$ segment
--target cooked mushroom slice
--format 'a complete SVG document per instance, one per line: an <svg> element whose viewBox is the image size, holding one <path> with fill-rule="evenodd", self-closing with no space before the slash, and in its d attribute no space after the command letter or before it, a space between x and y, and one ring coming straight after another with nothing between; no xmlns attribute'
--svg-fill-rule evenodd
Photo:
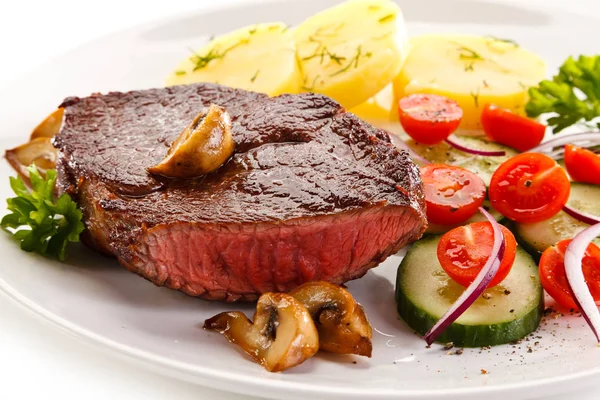
<svg viewBox="0 0 600 400"><path fill-rule="evenodd" d="M51 138L55 136L59 131L62 124L64 113L64 108L58 108L42 121L33 131L30 138L31 140L42 137L47 138Z"/></svg>
<svg viewBox="0 0 600 400"><path fill-rule="evenodd" d="M282 371L297 365L314 355L319 350L319 343L318 334L314 323L310 315L304 306L292 296L281 293L266 293L259 297L253 323L241 312L225 312L217 315L205 321L204 329L217 331L226 336L229 341L238 345L258 363L271 372Z"/></svg>
<svg viewBox="0 0 600 400"><path fill-rule="evenodd" d="M7 160L16 171L28 182L29 176L27 169L32 163L35 163L43 176L45 176L45 171L49 169L54 169L56 160L56 151L51 142L51 138L45 137L39 137L29 142L10 150L7 150L5 156Z"/></svg>
<svg viewBox="0 0 600 400"><path fill-rule="evenodd" d="M320 349L330 352L342 354L354 354L371 357L372 349L372 328L361 305L357 303L350 293L342 287L326 282L309 282L293 290L290 294L300 301L308 310L312 316L319 334Z"/></svg>
<svg viewBox="0 0 600 400"><path fill-rule="evenodd" d="M178 138L173 142L165 158L159 164L148 169L150 173L176 178L192 178L207 174L217 169L232 155L235 145L231 132L231 121L229 115L222 107L212 105L207 109L205 109L195 117L191 124L185 128Z"/></svg>

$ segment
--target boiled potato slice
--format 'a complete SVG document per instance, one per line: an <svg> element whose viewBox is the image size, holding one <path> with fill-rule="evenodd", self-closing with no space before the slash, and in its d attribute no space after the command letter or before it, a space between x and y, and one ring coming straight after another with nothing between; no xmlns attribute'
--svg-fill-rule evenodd
<svg viewBox="0 0 600 400"><path fill-rule="evenodd" d="M211 82L248 90L262 92L272 96L284 93L298 93L300 88L301 80L295 52L296 49L292 33L284 23L264 23L245 27L216 38L204 47L184 60L167 79L167 86L200 82Z"/></svg>
<svg viewBox="0 0 600 400"><path fill-rule="evenodd" d="M302 74L303 90L321 93L333 98L349 109L361 104L387 86L399 72L407 53L407 41L402 13L396 4L389 0L351 0L312 16L297 27L294 32L294 37L297 43L297 52Z"/></svg>
<svg viewBox="0 0 600 400"><path fill-rule="evenodd" d="M467 130L481 130L480 116L482 108L486 103L492 103L524 115L524 106L527 100L527 89L546 77L547 69L543 60L533 53L522 48L513 42L489 37L466 35L427 35L411 39L411 51L400 74L394 81L394 92L397 99L413 93L428 93L444 95L458 101L464 112L461 128Z"/></svg>
<svg viewBox="0 0 600 400"><path fill-rule="evenodd" d="M393 86L390 84L377 94L366 101L351 109L349 111L353 113L362 119L373 124L382 121L388 122L394 119L394 114L398 115L396 107L393 107Z"/></svg>

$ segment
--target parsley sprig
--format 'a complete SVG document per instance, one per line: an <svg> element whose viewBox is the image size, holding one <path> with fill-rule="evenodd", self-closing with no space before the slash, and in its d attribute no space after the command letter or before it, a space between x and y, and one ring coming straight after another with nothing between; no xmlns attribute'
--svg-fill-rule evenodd
<svg viewBox="0 0 600 400"><path fill-rule="evenodd" d="M594 56L586 56L582 55L577 60L570 56L559 69L559 73L550 80L542 80L537 87L529 88L529 95L530 99L525 108L528 117L536 117L545 113L554 113L555 115L549 118L547 124L553 128L553 132L557 133L566 128L581 122L589 122L600 116L600 55ZM600 123L596 123L594 127L600 129Z"/></svg>
<svg viewBox="0 0 600 400"><path fill-rule="evenodd" d="M13 191L17 196L7 199L8 209L11 213L5 216L0 223L1 228L10 233L19 241L22 250L52 256L64 261L68 242L79 242L79 236L84 229L82 221L82 212L68 194L63 194L55 200L54 192L56 177L56 170L47 170L45 178L41 175L36 166L32 165L28 169L32 190L28 189L21 177L10 177L10 184Z"/></svg>

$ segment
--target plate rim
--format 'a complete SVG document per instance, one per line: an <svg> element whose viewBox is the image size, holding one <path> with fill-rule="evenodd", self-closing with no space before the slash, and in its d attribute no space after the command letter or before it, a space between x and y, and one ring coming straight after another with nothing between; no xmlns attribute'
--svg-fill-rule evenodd
<svg viewBox="0 0 600 400"><path fill-rule="evenodd" d="M212 388L238 394L248 394L248 388L252 389L253 395L265 396L261 389L274 389L281 393L310 396L315 395L325 395L331 398L360 399L372 398L381 399L439 399L469 398L489 394L501 394L520 393L524 390L542 387L544 391L536 394L537 398L545 394L558 394L570 390L562 384L576 382L582 384L582 388L600 373L600 366L584 371L564 375L557 378L544 378L512 383L469 387L422 390L384 389L372 389L360 390L335 387L317 387L304 383L275 380L264 377L249 376L242 373L233 373L190 363L182 362L166 357L156 355L151 352L126 345L89 330L55 314L22 294L10 285L0 275L0 293L27 312L66 334L73 334L79 340L100 350L126 359L148 369L157 369L166 375L189 382ZM236 391L236 385L227 385L233 383L242 383L247 386ZM276 393L268 393L269 398L275 398Z"/></svg>
<svg viewBox="0 0 600 400"><path fill-rule="evenodd" d="M271 379L265 376L252 376L208 367L198 364L183 362L124 344L94 332L55 314L21 293L0 276L0 294L8 298L11 302L55 329L66 334L71 334L80 341L107 353L121 358L147 369L151 369L173 378L232 393L275 398L279 394L293 395L294 397L319 395L338 399L442 399L462 399L494 394L523 394L524 390L539 389L534 395L536 399L549 394L557 395L571 390L565 384L579 384L579 390L592 385L593 379L600 375L600 366L582 371L569 373L558 377L540 378L511 383L484 385L460 388L428 389L364 389L318 386L307 383ZM50 57L47 61L26 73L11 83L2 86L7 93L17 87L31 75L43 69L57 60L112 37L165 23L173 22L189 16L190 12L200 15L214 11L221 12L256 5L265 5L288 2L290 0L247 0L242 3L228 3L224 4L212 3L203 7L158 18L104 34ZM278 392L264 393L265 389ZM240 388L232 383L243 384ZM485 0L474 0L484 4Z"/></svg>

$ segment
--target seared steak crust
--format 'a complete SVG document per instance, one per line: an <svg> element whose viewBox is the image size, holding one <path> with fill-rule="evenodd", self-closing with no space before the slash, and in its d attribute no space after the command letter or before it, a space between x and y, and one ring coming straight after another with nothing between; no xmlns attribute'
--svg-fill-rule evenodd
<svg viewBox="0 0 600 400"><path fill-rule="evenodd" d="M175 288L195 296L232 301L254 299L261 293L273 290L286 291L308 280L324 279L339 284L362 275L406 244L419 238L426 227L422 190L418 171L407 155L393 146L387 134L362 121L325 96L313 94L287 95L271 98L261 94L210 84L193 85L65 99L65 119L54 144L59 150L58 170L61 188L78 200L83 210L87 229L85 241L99 250L115 255L125 267L159 285ZM236 146L234 156L216 172L197 180L171 180L149 174L146 170L163 159L171 143L203 107L213 103L225 107L232 118L232 131Z"/></svg>

